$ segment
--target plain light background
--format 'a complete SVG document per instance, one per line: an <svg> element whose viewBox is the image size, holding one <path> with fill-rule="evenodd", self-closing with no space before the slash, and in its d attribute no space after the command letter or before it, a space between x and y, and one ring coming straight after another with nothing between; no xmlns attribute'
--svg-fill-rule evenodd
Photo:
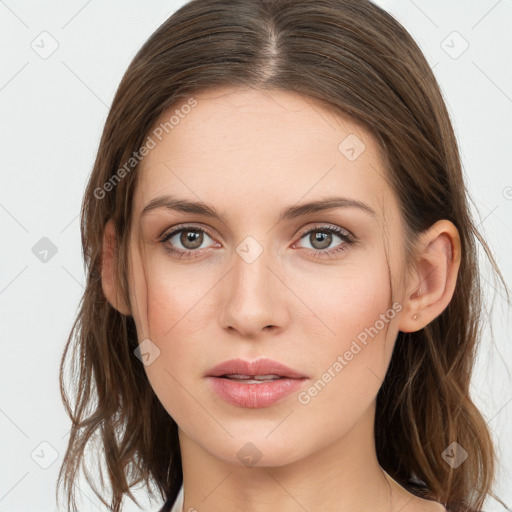
<svg viewBox="0 0 512 512"><path fill-rule="evenodd" d="M57 511L54 496L55 483L68 438L69 422L62 405L58 387L58 371L61 354L77 310L84 283L78 216L85 185L92 166L106 116L120 79L136 52L154 30L185 1L49 1L45 2L0 0L0 120L1 153L0 224L1 228L0 307L2 338L0 409L0 512ZM381 0L376 2L394 15L412 33L435 72L449 108L460 145L469 190L476 206L474 214L509 285L512 281L512 174L511 170L512 150L512 0L444 1ZM494 315L487 317L472 388L473 397L491 426L500 457L499 478L495 491L512 509L512 418L511 355L509 316L501 291L492 279L487 261L483 259L483 281L491 304L494 296ZM84 482L80 494L80 511L106 510ZM162 503L148 501L144 490L137 493L146 510L158 510ZM505 510L495 500L489 500L485 511ZM38 249L50 247L46 262L39 260ZM124 510L138 510L129 499Z"/></svg>

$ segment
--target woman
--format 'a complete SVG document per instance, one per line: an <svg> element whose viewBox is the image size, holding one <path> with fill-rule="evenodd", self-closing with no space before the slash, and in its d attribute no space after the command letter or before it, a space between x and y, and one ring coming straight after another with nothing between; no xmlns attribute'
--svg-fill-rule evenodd
<svg viewBox="0 0 512 512"><path fill-rule="evenodd" d="M481 306L475 239L479 239L500 278L500 274L470 215L457 146L443 98L427 62L407 31L391 16L367 0L194 0L175 12L147 41L126 71L112 105L82 205L82 240L88 271L87 288L63 357L60 386L73 426L58 484L64 479L69 506L74 506L73 485L89 439L99 433L111 488L110 504L96 491L116 512L133 485L156 483L167 510L228 511L307 510L438 511L479 510L492 490L496 460L488 426L468 395ZM64 364L68 356L76 365L73 407L64 386Z"/></svg>

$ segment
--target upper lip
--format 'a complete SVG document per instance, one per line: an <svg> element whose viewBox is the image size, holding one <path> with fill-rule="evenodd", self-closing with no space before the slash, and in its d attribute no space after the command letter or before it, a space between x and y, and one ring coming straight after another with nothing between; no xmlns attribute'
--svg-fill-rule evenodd
<svg viewBox="0 0 512 512"><path fill-rule="evenodd" d="M212 368L207 372L207 376L216 377L232 374L238 374L251 376L276 374L281 377L294 378L306 378L306 376L292 369L281 363L270 359L264 358L253 361L247 361L238 358L225 361Z"/></svg>

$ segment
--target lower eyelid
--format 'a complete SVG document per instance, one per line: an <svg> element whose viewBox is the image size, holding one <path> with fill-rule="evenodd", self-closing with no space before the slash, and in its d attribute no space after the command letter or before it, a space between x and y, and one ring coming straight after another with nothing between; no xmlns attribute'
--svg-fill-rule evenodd
<svg viewBox="0 0 512 512"><path fill-rule="evenodd" d="M315 232L325 232L333 234L339 237L343 242L329 249L318 250L302 247L298 247L301 249L305 249L310 250L314 253L319 255L326 254L346 249L348 245L354 242L354 238L349 232L341 231L325 226L319 226L308 230L299 235L297 241L301 240L308 235ZM214 245L202 248L190 249L185 249L175 248L167 242L176 235L188 230L191 231L201 232L206 235L216 244L218 244L215 239L215 237L204 228L202 228L191 226L184 226L163 235L160 240L165 245L170 252L182 254L188 253L192 254L197 253Z"/></svg>
<svg viewBox="0 0 512 512"><path fill-rule="evenodd" d="M339 237L344 243L348 244L354 241L354 237L348 232L326 227L319 227L310 229L299 236L298 239L299 240L303 239L306 236L316 232L326 232Z"/></svg>
<svg viewBox="0 0 512 512"><path fill-rule="evenodd" d="M186 227L184 228L180 228L172 231L162 236L161 239L162 243L166 243L170 241L173 237L187 231L192 231L202 233L210 238L212 242L217 243L212 235L204 229ZM187 250L181 249L176 249L177 251L192 252L200 250L200 249Z"/></svg>

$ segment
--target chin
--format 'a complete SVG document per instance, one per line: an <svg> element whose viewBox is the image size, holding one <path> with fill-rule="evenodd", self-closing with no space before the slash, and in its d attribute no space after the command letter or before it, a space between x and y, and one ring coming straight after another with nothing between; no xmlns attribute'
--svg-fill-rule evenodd
<svg viewBox="0 0 512 512"><path fill-rule="evenodd" d="M229 464L241 467L276 467L291 464L308 455L305 449L312 450L314 440L308 439L308 443L304 443L304 435L292 435L285 429L279 432L279 421L272 421L260 426L245 424L249 428L237 429L230 425L226 424L227 429L233 436L231 438L225 431L214 436L198 433L199 437L194 440L213 456Z"/></svg>

